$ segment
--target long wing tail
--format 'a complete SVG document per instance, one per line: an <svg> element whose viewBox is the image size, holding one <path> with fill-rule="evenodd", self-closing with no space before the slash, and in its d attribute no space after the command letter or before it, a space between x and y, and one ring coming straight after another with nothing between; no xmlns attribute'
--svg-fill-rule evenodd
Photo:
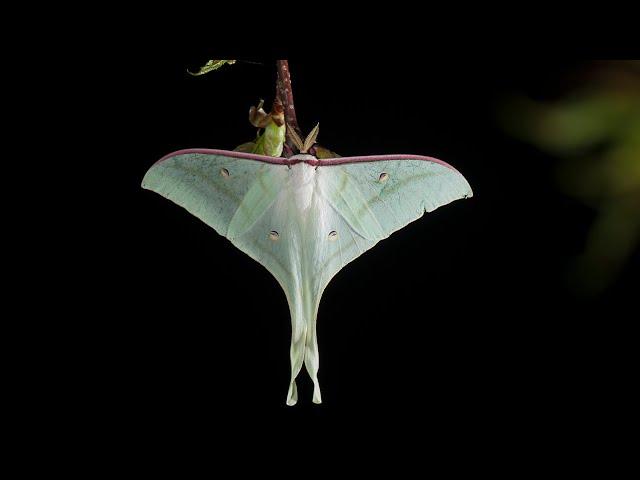
<svg viewBox="0 0 640 480"><path fill-rule="evenodd" d="M316 323L319 299L307 288L302 290L300 294L294 293L293 298L289 300L292 326L292 332L290 352L291 370L291 378L286 401L287 405L295 405L297 401L297 388L295 380L304 365L314 384L313 402L317 404L322 402L319 382L317 377L319 366L319 356L316 329Z"/></svg>

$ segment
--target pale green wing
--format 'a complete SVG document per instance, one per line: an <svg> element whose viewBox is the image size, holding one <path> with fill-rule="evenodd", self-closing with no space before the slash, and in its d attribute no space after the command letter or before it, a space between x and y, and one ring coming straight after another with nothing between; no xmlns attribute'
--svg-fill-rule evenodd
<svg viewBox="0 0 640 480"><path fill-rule="evenodd" d="M390 160L378 160L374 157L360 157L363 161L349 163L352 159L348 158L340 159L343 163L319 168L321 193L331 207L337 240L330 244L322 263L321 275L325 284L347 263L353 260L380 241L406 225L418 219L425 213L456 200L471 197L474 193L465 178L455 169L437 160L417 159L413 156L406 156L406 159Z"/></svg>
<svg viewBox="0 0 640 480"><path fill-rule="evenodd" d="M159 194L181 206L213 228L221 235L228 237L236 236L247 230L273 201L278 191L277 187L278 181L283 181L286 166L264 163L263 157L223 151L210 151L220 153L199 153L195 151L178 152L163 159L150 168L143 179L142 186ZM256 157L258 161L249 157Z"/></svg>

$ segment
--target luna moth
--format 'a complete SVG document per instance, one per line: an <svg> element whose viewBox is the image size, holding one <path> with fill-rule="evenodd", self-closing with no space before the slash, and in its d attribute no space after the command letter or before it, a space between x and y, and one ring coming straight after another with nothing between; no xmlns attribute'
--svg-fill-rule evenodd
<svg viewBox="0 0 640 480"><path fill-rule="evenodd" d="M319 360L316 323L320 299L330 280L345 266L394 232L441 206L456 200L473 196L471 188L461 173L440 159L417 155L386 155L322 158L312 154L318 132L317 127L303 143L293 128L288 132L299 153L286 158L236 151L208 149L189 149L173 152L160 159L146 173L142 185L183 207L230 241L235 246L265 267L276 279L284 291L290 311L292 328L290 352L291 372L286 404L295 405L298 398L296 378L304 365L313 382L313 403L322 403L318 378Z"/></svg>

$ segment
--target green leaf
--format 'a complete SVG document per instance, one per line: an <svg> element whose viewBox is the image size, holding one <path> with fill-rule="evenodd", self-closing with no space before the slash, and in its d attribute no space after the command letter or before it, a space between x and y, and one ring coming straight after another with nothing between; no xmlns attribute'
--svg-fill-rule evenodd
<svg viewBox="0 0 640 480"><path fill-rule="evenodd" d="M196 72L192 72L188 70L187 71L190 75L197 76L203 75L212 71L217 70L223 66L223 65L227 64L231 65L236 63L236 60L210 60Z"/></svg>

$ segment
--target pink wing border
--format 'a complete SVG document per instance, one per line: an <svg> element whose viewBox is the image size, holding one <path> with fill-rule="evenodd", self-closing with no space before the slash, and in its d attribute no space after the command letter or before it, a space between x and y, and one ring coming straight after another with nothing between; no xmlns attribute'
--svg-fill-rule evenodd
<svg viewBox="0 0 640 480"><path fill-rule="evenodd" d="M355 163L397 160L416 160L427 161L439 164L458 172L453 166L441 160L431 157L409 154L401 154L379 155L348 157L341 157L337 158L311 161L307 160L291 160L279 157L274 157L231 151L202 148L192 148L175 151L166 155L153 164L154 166L168 159L179 155L194 154L222 155L233 158L253 160L271 164L291 165L303 162L313 166L331 166Z"/></svg>

